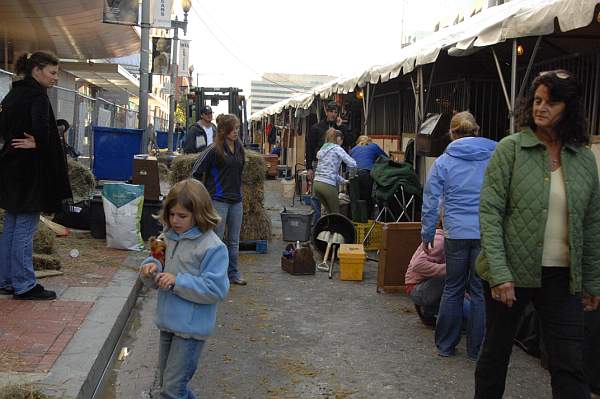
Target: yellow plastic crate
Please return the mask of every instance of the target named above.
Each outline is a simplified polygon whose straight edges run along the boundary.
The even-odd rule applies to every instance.
[[[368,239],[364,244],[364,249],[367,251],[376,251],[380,249],[382,238],[382,223],[376,223],[375,226]],[[375,220],[369,220],[368,223],[363,223],[353,222],[356,232],[356,241],[358,244],[362,244],[365,237],[374,221]]]
[[[341,244],[338,252],[338,256],[340,261],[340,280],[362,281],[363,277],[366,254],[362,244]]]

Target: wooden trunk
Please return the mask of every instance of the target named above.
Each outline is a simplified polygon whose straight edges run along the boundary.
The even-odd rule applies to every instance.
[[[421,222],[400,222],[398,223],[387,223],[382,225],[382,240],[378,265],[377,292],[382,290],[387,292],[398,291],[403,289],[405,281],[405,275],[412,256],[421,242]]]

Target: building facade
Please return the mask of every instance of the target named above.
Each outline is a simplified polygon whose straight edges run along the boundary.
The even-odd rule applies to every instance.
[[[267,73],[262,76],[262,79],[251,81],[250,103],[251,107],[250,113],[252,114],[280,101],[289,98],[295,94],[308,92],[316,86],[335,79],[335,76],[323,75],[283,74],[281,73]]]

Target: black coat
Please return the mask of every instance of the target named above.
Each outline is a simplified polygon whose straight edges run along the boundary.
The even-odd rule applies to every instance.
[[[45,88],[34,79],[30,77],[13,83],[11,90],[1,103],[0,120],[0,131],[5,143],[0,153],[0,207],[12,213],[39,212],[51,213],[59,210],[63,201],[72,197],[65,154],[58,131],[54,114]],[[15,138],[24,138],[24,132],[35,136],[36,149],[16,149],[11,146],[11,140]]]
[[[316,154],[325,142],[325,134],[328,129],[333,127],[334,128],[341,131],[344,136],[344,141],[342,146],[347,152],[353,144],[354,138],[347,128],[346,124],[336,125],[335,122],[329,122],[326,120],[321,120],[321,121],[313,125],[306,136],[305,140],[305,163],[306,169],[313,169],[316,158]]]
[[[203,127],[197,122],[192,125],[188,130],[183,147],[183,152],[187,154],[198,153],[204,151],[208,145],[207,134]],[[196,138],[202,136],[204,139],[205,144],[199,147],[196,146]],[[211,137],[214,141],[214,137],[217,131],[217,127],[213,124],[211,124],[213,129],[213,137]]]

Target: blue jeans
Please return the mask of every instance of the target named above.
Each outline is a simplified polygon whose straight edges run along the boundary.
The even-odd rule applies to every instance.
[[[232,204],[213,200],[213,206],[221,217],[221,221],[214,231],[222,240],[223,238],[226,225],[227,227],[227,237],[224,241],[228,249],[229,260],[228,271],[229,280],[241,278],[241,274],[238,269],[239,239],[243,215],[243,207],[242,202]]]
[[[0,288],[7,288],[12,287],[17,295],[27,292],[35,286],[36,282],[32,258],[33,252],[33,237],[36,232],[38,227],[40,214],[36,212],[32,213],[15,213],[5,212],[4,226],[2,235],[0,239]]]
[[[194,374],[197,368],[199,358],[203,348],[205,341],[191,338],[187,339],[178,336],[172,333],[161,331],[160,336],[159,359],[160,387],[161,385],[160,398],[165,399],[196,399],[195,395],[187,386]]]
[[[485,309],[482,282],[475,270],[475,263],[480,250],[480,240],[458,239],[445,239],[446,271],[447,275],[440,305],[435,334],[435,342],[440,354],[446,356],[453,356],[461,337],[461,329],[463,318],[463,306],[465,290],[470,294],[470,312],[467,324],[467,355],[473,359],[477,359],[484,335],[485,315]]]

